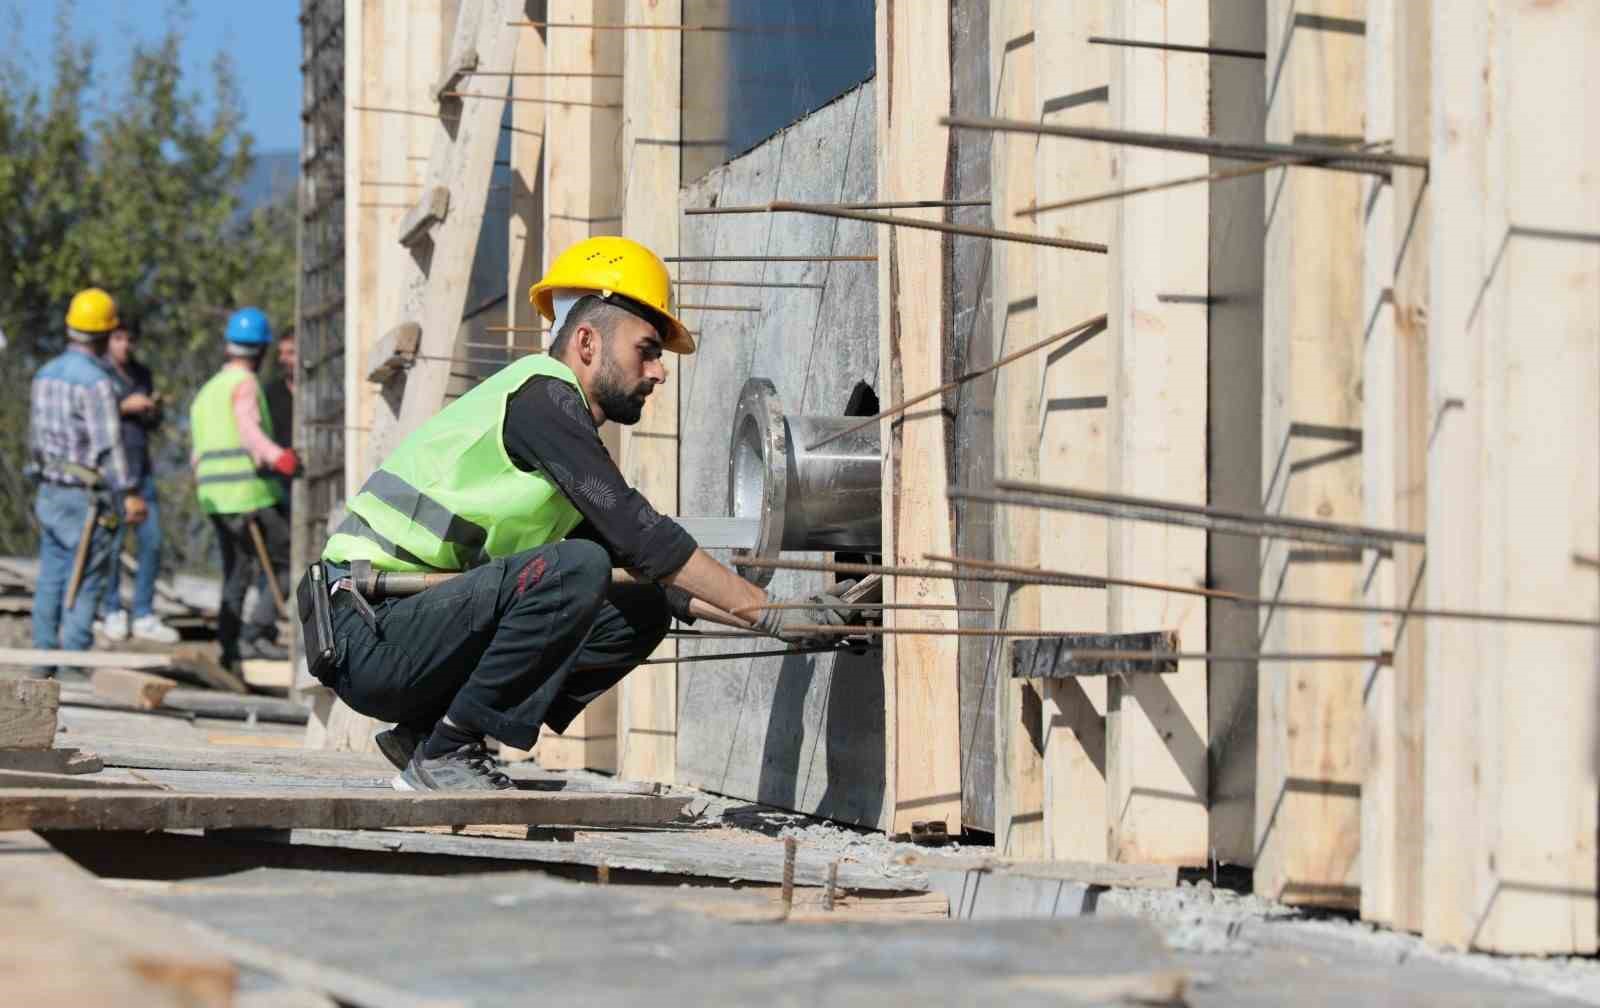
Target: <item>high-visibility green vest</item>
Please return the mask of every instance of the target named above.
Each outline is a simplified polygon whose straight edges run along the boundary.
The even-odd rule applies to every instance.
[[[234,368],[223,368],[207,382],[196,396],[190,411],[190,426],[196,464],[197,497],[207,514],[239,514],[272,507],[281,499],[278,485],[260,475],[240,436],[232,404],[234,392],[240,383],[253,377],[250,372]],[[273,436],[267,404],[258,383],[257,394],[262,430],[269,437]]]
[[[329,539],[322,558],[341,565],[356,559],[369,559],[376,570],[408,572],[461,571],[494,559],[561,540],[582,521],[580,513],[543,471],[527,472],[518,468],[507,455],[502,434],[508,401],[530,378],[543,374],[569,383],[586,399],[574,373],[561,362],[542,354],[525,356],[493,375],[441,411],[403,441],[348,504],[348,516]]]

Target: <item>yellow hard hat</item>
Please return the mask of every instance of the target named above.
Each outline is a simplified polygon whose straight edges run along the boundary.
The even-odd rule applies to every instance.
[[[673,315],[671,307],[671,283],[665,264],[649,249],[637,242],[618,236],[596,236],[575,243],[557,256],[542,279],[530,289],[529,300],[545,319],[554,321],[553,291],[564,289],[591,290],[603,298],[620,295],[658,314],[665,325],[663,347],[679,354],[695,353],[695,344],[686,327]]]
[[[112,297],[105,291],[95,286],[83,290],[74,296],[69,306],[65,321],[68,328],[84,333],[108,333],[120,325],[116,305]]]

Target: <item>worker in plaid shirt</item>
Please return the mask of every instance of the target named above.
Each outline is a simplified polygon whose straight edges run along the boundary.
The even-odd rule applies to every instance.
[[[113,557],[117,519],[136,524],[146,517],[146,505],[132,478],[122,442],[119,401],[115,380],[101,359],[110,334],[118,325],[116,305],[105,291],[90,287],[74,297],[66,317],[68,347],[39,370],[32,383],[30,426],[31,474],[39,481],[35,510],[40,532],[39,567],[33,611],[33,644],[38,649],[88,650],[92,643],[92,625]],[[62,611],[86,527],[90,536],[78,592],[70,610]],[[54,677],[55,666],[35,666],[36,677]]]

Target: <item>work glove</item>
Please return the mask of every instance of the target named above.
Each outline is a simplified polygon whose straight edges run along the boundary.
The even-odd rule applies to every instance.
[[[297,454],[292,448],[287,448],[280,454],[271,467],[277,473],[287,478],[293,478],[299,475],[302,471]]]
[[[805,603],[801,608],[770,608],[763,610],[757,626],[761,631],[791,644],[810,646],[842,643],[844,634],[827,634],[791,629],[808,625],[839,627],[848,625],[848,616],[852,611],[848,605],[835,596],[820,593],[799,599],[771,600],[782,604]]]

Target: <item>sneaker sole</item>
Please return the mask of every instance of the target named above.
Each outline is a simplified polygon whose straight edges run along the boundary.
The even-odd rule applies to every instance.
[[[420,789],[408,782],[403,773],[395,775],[390,782],[391,788],[398,791],[416,791]]]

